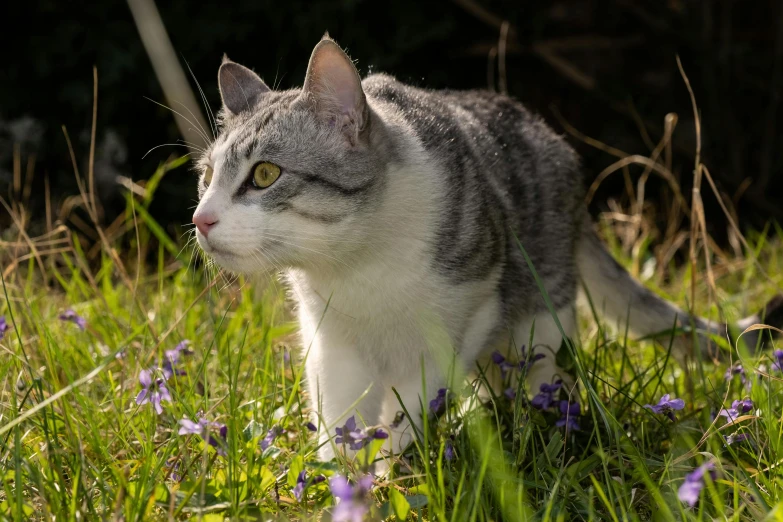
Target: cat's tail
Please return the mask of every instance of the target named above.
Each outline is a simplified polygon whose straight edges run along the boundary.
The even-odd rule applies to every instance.
[[[634,279],[608,252],[592,228],[592,224],[586,220],[578,247],[577,260],[579,273],[589,299],[596,311],[624,331],[626,323],[633,334],[637,336],[661,335],[661,341],[665,344],[670,339],[666,335],[676,325],[685,329],[693,326],[698,334],[699,347],[705,354],[716,355],[714,343],[711,348],[707,334],[716,334],[724,338],[730,333],[726,323],[719,323],[692,315],[646,288]],[[776,295],[759,313],[740,320],[734,325],[737,335],[753,324],[765,324],[779,328],[783,328],[783,295]],[[675,336],[673,349],[675,356],[682,357],[687,354],[692,336],[688,334]],[[753,330],[741,336],[746,346],[753,350],[768,330]],[[732,347],[738,339],[731,338]]]

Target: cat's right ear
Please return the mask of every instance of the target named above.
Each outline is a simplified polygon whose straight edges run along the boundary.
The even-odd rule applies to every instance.
[[[368,108],[358,72],[350,58],[327,34],[316,46],[310,58],[302,93],[313,103],[314,110],[322,120],[341,131],[352,145],[356,145],[362,130],[365,129],[368,119]]]
[[[218,71],[218,83],[224,107],[233,114],[238,114],[253,107],[257,103],[261,96],[271,90],[256,73],[245,67],[229,60],[224,55],[223,62]]]

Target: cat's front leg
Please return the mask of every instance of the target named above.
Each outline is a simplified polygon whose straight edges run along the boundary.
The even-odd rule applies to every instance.
[[[335,455],[335,450],[339,452],[345,451],[349,455],[354,453],[347,439],[340,444],[335,443],[335,428],[342,428],[350,418],[354,417],[357,428],[377,424],[380,418],[383,391],[372,369],[367,367],[357,350],[351,347],[339,346],[325,346],[316,341],[311,347],[305,362],[305,375],[312,405],[318,416],[314,421],[318,427],[319,457],[322,461],[331,460]]]
[[[390,386],[386,393],[383,402],[380,424],[390,427],[389,437],[382,448],[383,461],[376,462],[375,470],[376,474],[381,475],[385,474],[394,456],[402,453],[416,437],[417,431],[420,436],[423,424],[423,417],[445,407],[445,387],[446,379],[435,365],[425,364],[423,377],[421,372],[413,371],[405,377],[396,379],[392,390]]]

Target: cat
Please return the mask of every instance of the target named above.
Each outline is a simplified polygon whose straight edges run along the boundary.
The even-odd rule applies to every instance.
[[[240,274],[280,270],[296,301],[304,356],[306,382],[319,422],[320,458],[330,460],[339,449],[329,435],[353,416],[367,425],[382,425],[391,430],[385,452],[399,452],[412,440],[413,426],[421,424],[422,407],[449,383],[449,376],[485,364],[494,349],[533,347],[537,360],[529,365],[527,380],[530,393],[556,378],[568,378],[555,365],[555,355],[565,337],[576,338],[576,297],[582,284],[597,311],[641,336],[671,330],[675,323],[705,332],[726,334],[726,327],[691,315],[641,286],[609,255],[594,232],[584,204],[584,182],[576,152],[538,117],[508,96],[486,91],[433,91],[408,86],[387,75],[374,73],[362,81],[350,57],[327,35],[313,48],[302,89],[273,91],[252,70],[224,58],[217,77],[223,105],[219,113],[220,133],[198,161],[200,201],[193,217],[199,246],[223,268]],[[521,248],[528,254],[556,314],[552,316]],[[682,357],[689,352],[689,335],[678,335],[674,350]],[[767,307],[767,319],[783,320],[779,299]],[[741,330],[761,319],[756,314],[737,323]],[[399,422],[402,401],[409,414]],[[755,331],[745,337],[755,346]]]

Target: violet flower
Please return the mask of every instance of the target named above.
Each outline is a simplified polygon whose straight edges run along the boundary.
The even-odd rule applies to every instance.
[[[162,370],[165,377],[167,379],[174,375],[183,375],[187,374],[184,370],[176,368],[176,365],[179,364],[182,355],[188,356],[193,354],[194,352],[187,347],[191,344],[189,340],[183,340],[172,349],[164,351],[164,358],[162,366]]]
[[[732,380],[734,376],[739,375],[741,383],[749,389],[751,388],[751,382],[747,378],[746,373],[741,363],[738,363],[733,366],[729,367],[726,371],[724,375],[724,380],[728,382]]]
[[[444,458],[448,461],[452,461],[454,458],[455,454],[453,445],[450,439],[445,442],[444,454]]]
[[[430,401],[429,406],[432,413],[436,415],[440,413],[445,407],[446,403],[447,388],[442,388],[438,390],[436,398]]]
[[[335,443],[348,445],[350,449],[355,450],[362,449],[366,435],[362,430],[356,428],[355,416],[351,416],[342,427],[335,428],[336,436]]]
[[[675,398],[676,399],[671,399],[669,393],[662,396],[657,405],[649,405],[651,404],[644,405],[644,407],[650,409],[657,414],[663,414],[673,421],[677,421],[673,411],[677,410],[682,410],[685,406],[684,400]]]
[[[182,477],[180,473],[181,469],[181,460],[176,460],[172,465],[168,465],[165,467],[169,469],[169,478],[175,482],[180,482]]]
[[[736,433],[729,435],[723,437],[727,445],[730,445],[736,442],[742,442],[747,440],[751,437],[746,433]]]
[[[308,421],[305,425],[305,426],[309,431],[316,432],[317,430],[317,429],[316,425],[311,422]]]
[[[370,507],[366,500],[366,496],[372,486],[373,480],[371,475],[366,475],[360,478],[355,486],[352,486],[344,476],[336,475],[329,480],[329,486],[333,496],[340,500],[332,511],[332,522],[362,522],[365,516],[369,511]]]
[[[552,384],[541,383],[540,388],[540,393],[533,397],[531,402],[532,406],[538,409],[544,410],[548,409],[554,402],[554,394],[562,387],[562,381],[559,380]]]
[[[72,322],[78,326],[82,331],[86,329],[86,320],[82,317],[77,314],[74,310],[69,309],[59,315],[59,319],[63,321],[67,321]]]
[[[227,439],[227,426],[221,423],[209,421],[201,416],[196,423],[185,417],[179,421],[180,427],[178,434],[181,435],[192,434],[199,435],[202,439],[206,440],[208,444],[214,447],[219,455],[226,456],[225,450]],[[215,427],[217,430],[221,441],[212,436],[212,432]]]
[[[4,316],[0,316],[0,339],[1,341],[4,337],[5,333],[10,329],[10,325],[6,322],[6,320]]]
[[[297,478],[296,485],[294,489],[294,494],[296,499],[301,502],[305,491],[308,486],[314,484],[320,483],[326,480],[323,475],[319,475],[312,477],[308,482],[305,469],[298,474]]]
[[[516,368],[516,365],[512,364],[498,351],[494,351],[491,355],[491,359],[494,364],[498,366],[501,372],[501,378],[505,381],[508,372]]]
[[[519,360],[516,364],[513,364],[509,361],[498,351],[494,351],[491,355],[492,362],[498,366],[501,372],[502,379],[505,380],[510,371],[515,370],[524,371],[526,367],[530,366],[536,361],[544,357],[544,354],[535,354],[530,357],[527,356],[525,347],[523,346],[521,350],[521,356]]]
[[[509,387],[505,389],[503,393],[504,393],[505,397],[511,401],[515,400],[517,392],[515,387]]]
[[[368,435],[372,438],[378,440],[383,440],[388,439],[389,435],[384,430],[379,428],[376,428]]]
[[[678,491],[678,497],[680,501],[687,504],[691,507],[695,506],[699,499],[700,493],[705,484],[704,477],[705,473],[709,474],[712,480],[716,480],[716,475],[713,462],[709,462],[700,466],[686,476],[685,481],[680,487]]]
[[[545,356],[543,353],[533,354],[532,353],[530,357],[526,357],[525,353],[525,349],[523,346],[522,351],[522,358],[518,364],[518,368],[521,372],[527,367],[531,365],[537,361],[544,358]]]
[[[162,414],[162,410],[161,401],[173,402],[171,396],[166,386],[164,379],[153,379],[151,370],[141,370],[139,376],[139,380],[143,388],[136,397],[136,404],[140,406],[147,403],[151,403],[158,415]]]
[[[559,406],[562,417],[556,421],[555,426],[560,427],[565,426],[567,431],[569,430],[573,430],[577,431],[581,429],[578,424],[577,419],[581,412],[579,402],[574,402],[570,403],[566,400],[561,400]]]
[[[773,356],[775,360],[772,365],[772,369],[777,370],[783,372],[783,350],[778,349],[773,351]]]
[[[733,401],[731,408],[728,409],[724,408],[719,411],[718,415],[726,417],[729,422],[732,422],[742,415],[753,410],[753,401],[749,398]]]
[[[271,446],[275,439],[282,434],[286,432],[281,426],[275,426],[269,430],[264,438],[260,441],[260,446],[262,450],[266,450],[270,446]]]
[[[347,444],[351,450],[360,450],[368,440],[372,439],[381,440],[390,437],[383,429],[377,428],[363,429],[357,428],[354,416],[348,419],[343,427],[335,428],[336,435],[335,444]]]

